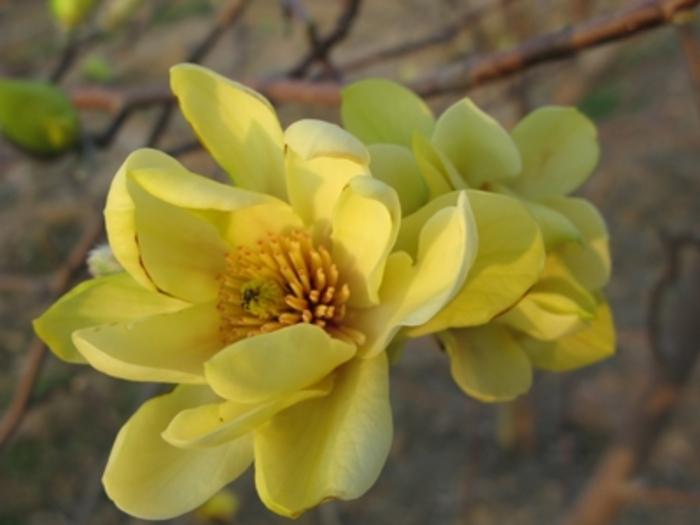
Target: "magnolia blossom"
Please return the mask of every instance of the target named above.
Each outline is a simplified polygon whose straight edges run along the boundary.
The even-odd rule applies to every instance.
[[[400,328],[421,326],[435,316],[459,290],[475,258],[478,245],[475,221],[467,192],[457,192],[437,209],[427,209],[404,223],[397,191],[369,173],[370,154],[362,143],[336,125],[304,119],[283,130],[270,104],[261,95],[199,66],[184,64],[171,69],[171,84],[184,115],[218,164],[232,177],[235,187],[195,175],[167,155],[147,148],[131,154],[112,181],[105,210],[108,243],[124,272],[88,280],[64,296],[35,322],[36,331],[57,356],[127,380],[178,384],[172,391],[146,402],[123,426],[116,439],[102,480],[107,493],[124,512],[147,519],[171,518],[197,507],[255,463],[255,487],[266,506],[278,513],[292,517],[330,498],[356,499],[374,483],[386,459],[392,439],[386,348]]]
[[[373,174],[396,188],[408,217],[404,218],[405,225],[454,202],[459,192],[466,191],[473,206],[479,238],[478,255],[461,290],[436,316],[423,325],[402,331],[409,338],[436,332],[450,356],[452,377],[466,393],[484,401],[504,401],[526,392],[531,384],[533,367],[563,371],[595,362],[614,353],[614,328],[610,310],[601,293],[611,274],[606,224],[595,207],[584,199],[567,196],[588,178],[598,161],[599,151],[595,126],[574,108],[545,107],[530,113],[509,133],[467,98],[457,101],[436,119],[426,104],[410,90],[386,80],[368,79],[348,86],[343,93],[342,116],[345,127],[369,146]]]

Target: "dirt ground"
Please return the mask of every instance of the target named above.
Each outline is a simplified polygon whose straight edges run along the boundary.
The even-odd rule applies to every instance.
[[[619,337],[618,355],[606,362],[565,375],[538,373],[531,395],[511,405],[485,405],[465,397],[450,380],[447,360],[429,340],[414,343],[392,372],[392,394],[395,422],[394,447],[380,479],[367,495],[357,501],[332,503],[299,518],[298,524],[513,525],[554,524],[579,493],[651,367],[645,322],[649,290],[662,265],[658,230],[696,231],[700,220],[700,116],[675,27],[665,27],[559,64],[539,67],[524,76],[518,92],[526,91],[530,104],[575,103],[598,124],[604,154],[597,172],[580,192],[599,206],[609,224],[615,272],[607,291],[615,313]],[[24,422],[10,445],[0,452],[0,525],[125,524],[143,523],[119,512],[105,497],[98,480],[116,431],[138,404],[158,391],[156,387],[115,380],[83,367],[64,364],[51,356],[43,371]],[[0,411],[8,404],[32,335],[29,322],[49,304],[48,281],[96,210],[102,208],[106,185],[125,156],[143,143],[156,113],[149,109],[133,117],[110,149],[68,156],[49,162],[30,159],[0,142]],[[127,87],[165,81],[168,66],[181,60],[208,29],[213,1],[177,1],[144,32],[118,35],[89,51],[65,80],[67,87],[95,83],[97,74],[85,64],[103,62],[110,67],[110,86]],[[591,16],[622,5],[624,1],[515,0],[506,14],[490,15],[482,26],[466,29],[450,43],[396,61],[353,72],[347,79],[379,74],[406,82],[477,53],[508,46],[529,35],[556,29],[582,15],[572,7],[583,5]],[[205,64],[233,77],[248,78],[285,70],[304,52],[303,28],[285,24],[275,1],[263,0],[254,3],[240,25],[224,37]],[[451,0],[367,0],[349,38],[333,52],[338,66],[365,52],[433,31],[480,2]],[[683,491],[700,491],[700,371],[696,370],[681,405],[635,484]],[[0,2],[0,75],[45,75],[57,58],[60,39],[41,0]],[[617,523],[621,525],[689,525],[698,523],[697,507],[632,502]],[[231,485],[242,505],[232,524],[259,525],[287,522],[266,511],[256,497],[250,474]],[[471,91],[474,99],[509,127],[518,116],[511,81]],[[337,110],[289,104],[278,109],[285,124],[304,115],[338,120]],[[332,25],[339,1],[307,0],[308,7],[324,29]],[[195,151],[181,160],[199,173],[220,176],[206,155]],[[179,116],[163,145],[179,145],[191,135]],[[101,129],[109,117],[93,114],[84,116],[86,129]],[[182,525],[198,523],[192,515],[167,522]],[[454,99],[446,97],[432,101],[438,112]]]

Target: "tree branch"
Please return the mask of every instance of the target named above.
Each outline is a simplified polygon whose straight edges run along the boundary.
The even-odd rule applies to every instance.
[[[229,0],[220,11],[213,26],[204,38],[192,51],[187,57],[185,61],[192,63],[200,63],[215,46],[226,31],[236,24],[253,0]],[[165,132],[171,120],[175,105],[173,100],[169,100],[163,104],[160,113],[150,133],[146,143],[148,147],[155,147],[158,143]]]
[[[531,39],[511,50],[490,54],[421,80],[414,85],[414,89],[423,95],[428,96],[457,91],[463,91],[488,82],[507,77],[541,63],[559,60],[572,56],[585,49],[624,39],[641,32],[672,22],[679,13],[693,8],[700,4],[700,0],[643,0],[630,7],[612,15],[604,15],[562,30]]]

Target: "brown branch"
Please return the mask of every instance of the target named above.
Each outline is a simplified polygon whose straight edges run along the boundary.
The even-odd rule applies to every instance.
[[[502,0],[498,2],[489,0],[461,15],[453,22],[428,35],[377,50],[371,51],[364,55],[349,60],[338,67],[345,73],[397,58],[432,47],[448,43],[458,36],[461,32],[477,23],[495,10],[513,2],[513,0]]]
[[[200,63],[215,46],[228,29],[235,25],[244,13],[253,0],[229,0],[220,11],[217,16],[214,24],[204,38],[192,51],[187,57],[185,61],[192,63]],[[156,146],[165,132],[171,120],[175,107],[174,101],[170,100],[163,104],[161,111],[151,131],[147,140],[147,146],[152,147]]]
[[[306,55],[294,66],[288,71],[286,76],[297,79],[305,77],[313,64],[319,61],[327,61],[331,50],[345,38],[351,29],[359,11],[361,4],[361,0],[344,0],[345,5],[339,16],[333,29],[330,33],[323,38],[312,40],[310,48]]]
[[[528,40],[513,49],[487,55],[421,80],[413,86],[414,90],[425,96],[465,90],[488,82],[507,77],[541,63],[560,60],[574,55],[583,50],[624,39],[639,33],[673,21],[679,13],[693,8],[700,4],[700,0],[641,0],[632,6],[617,13],[601,16],[565,29]]]
[[[8,442],[21,422],[23,418],[35,384],[39,376],[46,353],[46,349],[43,343],[35,337],[30,346],[24,367],[10,402],[0,421],[0,448]],[[102,234],[103,222],[97,215],[93,220],[87,221],[91,225],[86,230],[73,248],[63,264],[54,274],[50,288],[55,296],[65,293],[84,266],[86,257],[91,248],[96,244]]]
[[[627,500],[624,489],[628,481],[647,461],[650,453],[679,403],[694,366],[700,357],[700,325],[697,321],[697,312],[700,308],[700,263],[696,260],[693,266],[685,272],[689,279],[684,301],[673,309],[674,313],[665,332],[673,335],[663,352],[665,364],[663,368],[652,365],[647,387],[628,412],[628,416],[613,442],[598,465],[572,509],[562,521],[562,525],[602,525],[610,523],[619,515]],[[667,266],[660,276],[656,289],[660,287],[667,288],[676,282],[681,273],[681,254],[686,248],[695,247],[700,254],[700,240],[691,236],[678,236],[667,242]],[[661,307],[654,307],[654,315],[661,316]],[[658,328],[661,321],[657,319],[653,322]],[[657,345],[662,340],[658,334]],[[656,292],[660,296],[667,295]]]

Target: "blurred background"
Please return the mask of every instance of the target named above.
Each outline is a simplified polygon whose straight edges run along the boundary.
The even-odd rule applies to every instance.
[[[655,29],[641,32],[471,88],[437,89],[429,101],[436,112],[467,94],[509,128],[532,107],[544,104],[575,104],[598,124],[603,153],[599,169],[579,193],[600,207],[610,228],[615,273],[607,290],[618,325],[618,352],[614,358],[583,370],[559,375],[539,373],[530,394],[511,404],[485,405],[465,397],[451,381],[446,357],[428,340],[413,343],[392,372],[392,397],[396,429],[393,449],[379,482],[359,501],[330,503],[299,518],[298,524],[514,525],[554,524],[565,518],[587,488],[605,482],[598,462],[622,449],[633,464],[613,490],[613,513],[593,523],[634,524],[700,524],[700,374],[692,369],[700,343],[695,338],[700,292],[686,263],[700,225],[700,29],[692,10]],[[170,65],[193,58],[226,75],[259,86],[294,79],[293,90],[270,92],[284,125],[303,116],[339,121],[332,91],[311,89],[370,76],[385,76],[417,87],[533,38],[571,26],[588,28],[636,7],[684,3],[609,0],[323,0],[229,2],[201,0],[102,1],[83,21],[57,19],[44,0],[0,0],[0,78],[53,79],[68,93],[79,113],[81,132],[62,154],[36,156],[0,138],[0,413],[8,411],[29,363],[39,361],[30,323],[63,287],[87,277],[79,258],[98,237],[100,212],[111,176],[129,152],[150,142],[172,152],[193,171],[224,180],[220,171],[200,148],[176,110],[167,125],[155,128],[167,103],[167,72]],[[16,432],[0,449],[0,525],[127,524],[142,523],[119,512],[105,497],[99,479],[116,431],[143,400],[159,392],[157,387],[119,381],[47,355]],[[267,511],[257,499],[250,473],[231,486],[219,513],[216,505],[169,522],[183,525],[199,523],[272,524],[287,522]],[[662,328],[658,343],[670,355],[682,354],[675,374],[660,375],[659,350],[648,343],[649,326]],[[660,297],[659,277],[677,270],[679,280],[663,290],[668,297],[656,318],[649,299]],[[661,242],[659,231],[676,240]],[[328,52],[312,53],[325,43]],[[623,33],[636,26],[622,23]]]

